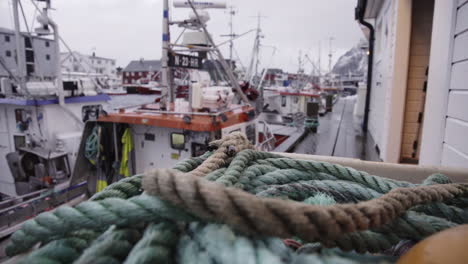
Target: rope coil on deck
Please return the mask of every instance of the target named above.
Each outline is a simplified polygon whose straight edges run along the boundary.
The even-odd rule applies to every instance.
[[[126,178],[109,186],[86,201],[74,207],[61,207],[52,212],[43,213],[27,222],[12,236],[6,252],[10,257],[25,252],[39,244],[40,248],[23,259],[23,263],[87,263],[91,260],[104,263],[223,263],[228,260],[237,263],[319,263],[344,258],[352,263],[394,262],[395,257],[349,253],[345,251],[380,253],[406,239],[417,241],[442,230],[468,222],[468,184],[454,184],[444,175],[433,175],[420,185],[383,178],[342,166],[323,162],[288,159],[276,154],[255,151],[245,137],[238,132],[210,144],[218,150],[177,164],[173,169],[156,169],[141,175]],[[324,249],[306,254],[307,250],[294,251],[281,242],[285,238],[299,241],[295,244],[316,243],[313,248]],[[79,237],[80,232],[87,232],[94,236]],[[336,248],[329,252],[324,248]]]

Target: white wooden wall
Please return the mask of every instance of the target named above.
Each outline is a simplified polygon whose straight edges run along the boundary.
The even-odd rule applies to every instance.
[[[447,114],[445,128],[445,132],[442,152],[441,165],[446,166],[463,167],[468,168],[468,0],[458,0],[458,4],[456,14],[456,20],[454,34],[452,65],[448,98]]]
[[[394,1],[386,0],[383,4],[381,9],[375,21],[374,27],[376,36],[373,70],[372,89],[370,101],[368,129],[374,141],[379,148],[382,155],[386,150],[386,134],[384,130],[388,108],[388,92],[392,85],[391,81],[393,77],[393,73],[395,37],[395,5]]]

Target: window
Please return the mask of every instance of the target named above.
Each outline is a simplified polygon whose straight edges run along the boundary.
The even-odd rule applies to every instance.
[[[50,61],[48,60],[50,60],[50,55],[48,54],[46,54],[46,60]]]
[[[98,60],[97,63],[100,64],[101,64],[101,60]]]
[[[49,41],[45,41],[45,47],[49,47],[50,45]]]
[[[10,50],[6,50],[5,54],[6,56],[7,57],[11,57],[12,55]]]
[[[281,106],[284,107],[286,106],[286,98],[287,100],[286,96],[282,96],[281,99]]]
[[[246,128],[246,133],[245,133],[249,141],[254,145],[256,144],[256,124],[255,123],[248,125]]]
[[[171,147],[174,149],[180,150],[184,150],[185,148],[185,138],[184,134],[180,133],[171,133]]]
[[[4,37],[5,41],[6,42],[10,42],[10,36],[9,35],[5,35],[5,39]]]

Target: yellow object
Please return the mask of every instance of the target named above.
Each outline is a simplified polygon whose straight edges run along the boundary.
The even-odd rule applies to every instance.
[[[130,128],[126,128],[122,137],[122,141],[121,141],[123,145],[122,152],[122,156],[119,173],[124,176],[126,177],[130,176],[130,170],[128,164],[130,158],[130,154],[134,147]]]
[[[97,181],[96,192],[99,192],[106,188],[107,186],[108,185],[106,180],[99,180]]]
[[[180,157],[181,156],[177,153],[171,153],[171,159],[178,160]]]
[[[468,263],[468,225],[461,225],[435,234],[416,244],[413,248],[400,258],[397,264],[420,264],[424,263],[431,264],[464,264]]]

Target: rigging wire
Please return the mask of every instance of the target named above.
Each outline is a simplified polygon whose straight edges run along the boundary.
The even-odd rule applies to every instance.
[[[235,55],[238,59],[239,63],[242,68],[242,72],[243,70],[245,73],[246,69],[244,64],[243,64],[241,59],[239,55],[237,50],[233,44],[233,50],[235,54]]]
[[[27,30],[29,34],[30,32],[29,27],[26,17],[23,6],[21,1],[18,1],[22,15],[25,25],[25,26]]]

